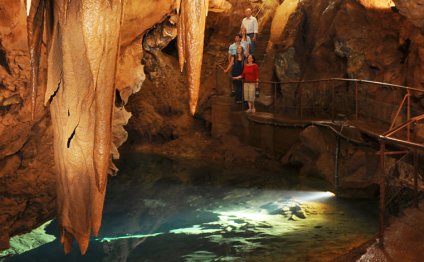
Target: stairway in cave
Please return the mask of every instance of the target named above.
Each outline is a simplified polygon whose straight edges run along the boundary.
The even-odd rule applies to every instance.
[[[262,70],[266,59],[267,51],[268,41],[270,37],[270,33],[271,29],[272,19],[268,19],[268,20],[263,27],[259,33],[256,44],[256,49],[254,54],[256,59],[256,62],[259,66]],[[263,72],[261,69],[261,76]]]
[[[263,17],[263,19],[267,19],[266,23],[261,27],[259,29],[259,35],[257,39],[254,55],[256,59],[256,64],[258,64],[260,71],[260,81],[271,81],[273,76],[273,64],[274,62],[273,57],[267,57],[267,50],[271,33],[271,29],[272,19]],[[257,110],[262,111],[266,108],[262,108],[269,106],[272,102],[272,96],[273,92],[272,85],[268,84],[260,84],[260,90],[261,94],[259,98],[256,99],[257,103]],[[222,98],[221,102],[227,105],[231,111],[240,111],[246,109],[247,107],[246,105],[236,104],[233,98]],[[261,23],[260,12],[257,17],[259,23]],[[231,85],[231,82],[228,84]]]
[[[269,41],[271,33],[271,29],[272,19],[268,19],[260,30],[259,35],[257,40],[255,53],[256,61],[260,69],[260,81],[273,81],[273,68],[274,60],[269,49]],[[261,107],[265,106],[266,108],[272,104],[273,86],[270,84],[260,84],[260,97],[256,99],[259,111],[261,111]],[[262,18],[258,17],[259,21]]]

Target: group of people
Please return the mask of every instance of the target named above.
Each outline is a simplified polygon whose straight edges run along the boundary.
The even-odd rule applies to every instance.
[[[256,18],[252,16],[252,10],[248,7],[245,11],[245,16],[242,21],[239,33],[234,36],[234,43],[230,45],[228,52],[228,65],[224,72],[229,72],[231,69],[231,75],[233,79],[232,92],[235,96],[236,103],[243,103],[243,99],[247,102],[248,108],[245,112],[252,113],[256,112],[254,101],[255,101],[255,95],[259,80],[259,68],[255,61],[254,53],[258,31],[258,23]]]

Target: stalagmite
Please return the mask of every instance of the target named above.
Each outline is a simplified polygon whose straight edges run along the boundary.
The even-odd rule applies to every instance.
[[[189,96],[189,106],[191,114],[194,115],[196,112],[198,100],[200,83],[201,69],[203,56],[204,34],[208,4],[206,0],[181,0],[181,10],[178,28],[178,36],[179,38],[178,43],[180,66],[183,67],[185,61],[187,61]]]
[[[45,103],[50,105],[55,136],[54,141],[55,161],[58,167],[57,191],[58,219],[61,229],[61,241],[67,254],[70,250],[74,238],[78,242],[82,254],[86,252],[91,231],[96,236],[100,228],[107,174],[110,162],[112,115],[115,87],[115,79],[119,46],[119,35],[123,12],[124,1],[118,0],[55,0],[52,5],[46,0],[32,2],[28,22],[31,54],[40,54],[38,46],[41,45],[44,9],[47,13],[46,17],[54,17],[48,21],[47,29],[48,75]],[[32,79],[37,79],[39,63],[36,59],[32,65]]]

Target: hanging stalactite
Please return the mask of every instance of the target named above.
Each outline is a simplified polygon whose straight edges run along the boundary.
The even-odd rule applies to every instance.
[[[54,142],[55,162],[58,167],[57,194],[58,219],[61,229],[61,241],[67,254],[70,250],[74,239],[78,242],[82,254],[86,252],[91,233],[97,235],[100,227],[107,177],[111,160],[111,136],[113,104],[115,91],[115,79],[119,49],[119,37],[123,14],[124,1],[118,0],[101,1],[95,0],[58,0],[52,1],[41,0],[33,1],[28,19],[28,30],[31,58],[31,71],[32,87],[36,90],[39,71],[40,49],[44,24],[43,17],[47,12],[47,64],[48,70],[45,103],[50,105],[54,134]]]
[[[178,48],[180,67],[182,72],[185,62],[187,62],[189,99],[189,107],[192,115],[196,113],[199,94],[201,70],[203,56],[204,40],[204,35],[207,11],[208,7],[208,0],[182,0],[181,2],[180,15],[178,29]]]

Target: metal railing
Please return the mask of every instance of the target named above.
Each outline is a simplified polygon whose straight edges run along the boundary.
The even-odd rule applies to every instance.
[[[387,155],[386,148],[386,143],[388,142],[405,147],[409,150],[405,157],[409,154],[412,155],[413,177],[413,187],[416,195],[415,198],[415,204],[418,204],[419,187],[418,186],[419,175],[418,164],[418,151],[424,152],[424,144],[417,142],[417,123],[424,119],[424,114],[421,114],[406,121],[398,126],[394,127],[394,121],[388,131],[379,136],[380,142],[380,192],[379,215],[379,244],[382,249],[384,246],[384,234],[386,210],[391,198],[387,199],[387,196],[394,198],[393,193],[387,192],[388,182],[388,177],[391,174],[386,174],[385,157]],[[406,139],[394,138],[393,136],[403,130],[401,129],[406,129]],[[407,98],[409,106],[410,95],[409,91],[399,107],[400,109]],[[410,135],[411,125],[413,125],[413,135],[412,142]],[[408,116],[410,113],[408,109]],[[396,119],[397,115],[396,113],[395,120]]]
[[[294,81],[260,81],[261,97],[257,101],[264,102],[264,106],[261,107],[262,111],[272,113],[276,115],[289,115],[300,120],[312,119],[329,120],[335,120],[338,114],[342,114],[350,120],[372,120],[384,125],[387,130],[391,129],[403,116],[403,122],[408,122],[406,130],[407,140],[409,140],[411,127],[408,121],[413,117],[417,116],[424,113],[423,108],[418,108],[411,103],[411,98],[414,93],[424,95],[424,90],[407,86],[393,84],[381,82],[358,79],[336,78],[327,78],[323,79]],[[383,97],[378,97],[382,88],[390,91]],[[218,89],[218,69],[225,70],[221,65],[217,65],[216,82]],[[229,77],[228,88],[231,89],[231,77]],[[380,109],[376,111],[372,109],[377,107]]]
[[[356,121],[360,119],[371,124],[370,122],[377,121],[386,126],[386,131],[379,132],[380,151],[380,193],[379,216],[379,246],[384,247],[385,212],[389,202],[395,198],[399,191],[388,192],[387,187],[390,174],[386,174],[385,167],[385,156],[390,155],[412,155],[412,161],[414,170],[413,185],[418,198],[419,191],[418,184],[419,177],[418,162],[418,151],[424,152],[424,146],[423,141],[417,142],[417,124],[424,119],[424,109],[419,106],[415,106],[410,102],[413,95],[424,95],[424,90],[407,86],[359,79],[333,78],[325,79],[275,82],[271,81],[260,81],[259,83],[263,91],[262,93],[269,98],[268,104],[264,107],[264,111],[272,113],[277,116],[290,114],[291,117],[301,120],[321,119],[334,120],[338,114],[343,114],[347,119]],[[387,142],[398,148],[393,151],[386,151]],[[379,98],[382,88],[390,91],[383,98]],[[377,106],[380,107],[380,116],[374,110]],[[405,160],[401,158],[396,163]],[[396,125],[399,121],[401,124]]]

